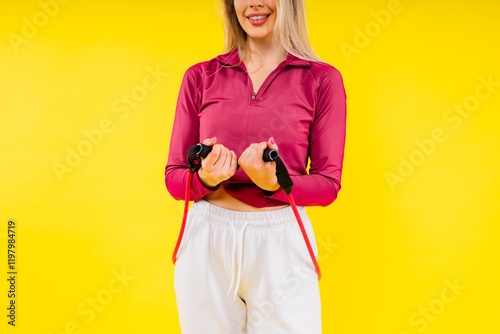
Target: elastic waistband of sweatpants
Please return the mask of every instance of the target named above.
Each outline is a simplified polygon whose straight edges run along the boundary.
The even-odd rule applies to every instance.
[[[248,222],[247,229],[252,229],[259,228],[263,229],[270,228],[294,222],[297,221],[291,206],[274,210],[266,211],[255,211],[251,212],[243,211],[236,211],[223,208],[215,205],[203,199],[193,202],[191,209],[189,210],[189,214],[195,214],[202,217],[210,223],[229,227],[232,225],[235,227],[241,227]],[[304,206],[297,206],[297,210],[302,217],[307,214]]]

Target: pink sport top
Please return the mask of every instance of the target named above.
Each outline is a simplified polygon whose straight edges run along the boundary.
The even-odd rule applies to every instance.
[[[217,137],[217,142],[232,150],[239,156],[250,144],[266,141],[273,136],[277,144],[280,156],[287,168],[293,182],[292,193],[297,206],[327,206],[335,200],[340,189],[346,131],[346,95],[341,74],[338,70],[329,64],[313,62],[297,58],[291,54],[270,73],[256,93],[243,61],[238,67],[239,58],[237,49],[209,60],[198,63],[188,68],[183,77],[177,102],[169,153],[165,173],[165,183],[170,194],[177,200],[184,200],[188,170],[186,156],[188,148],[208,138]],[[227,193],[243,202],[255,207],[265,207],[281,205],[289,202],[282,188],[275,192],[264,191],[253,182],[240,167],[232,177],[213,188],[205,187],[199,179],[196,171],[191,185],[190,200],[200,199],[222,186]],[[308,158],[310,163],[308,172]]]

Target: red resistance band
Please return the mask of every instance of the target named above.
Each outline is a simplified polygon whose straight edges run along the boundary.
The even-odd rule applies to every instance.
[[[263,157],[264,161],[276,161],[276,175],[278,179],[278,182],[285,193],[286,193],[298,223],[316,272],[319,280],[321,279],[321,272],[302,221],[291,192],[293,183],[284,164],[279,156],[278,151],[273,149],[265,149]],[[172,260],[175,265],[179,248],[183,237],[187,216],[189,204],[189,196],[193,173],[201,167],[201,157],[205,158],[213,147],[202,144],[198,144],[188,149],[187,159],[189,167],[189,171],[187,178],[185,197],[185,202],[183,218],[180,233],[172,256]]]

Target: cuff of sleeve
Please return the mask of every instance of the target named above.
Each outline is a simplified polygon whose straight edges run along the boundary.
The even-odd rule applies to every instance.
[[[269,191],[262,189],[263,194],[268,197],[270,197],[277,193],[280,190],[282,189],[280,188],[275,191]]]
[[[195,181],[196,182],[204,188],[210,191],[214,191],[218,189],[220,187],[221,183],[220,183],[214,187],[210,187],[202,183],[203,182],[199,179],[198,172],[195,172],[196,176]]]
[[[286,203],[290,203],[286,194],[282,189],[283,188],[279,188],[279,189],[273,192],[272,191],[262,190],[263,193],[265,197],[272,199],[273,199]]]

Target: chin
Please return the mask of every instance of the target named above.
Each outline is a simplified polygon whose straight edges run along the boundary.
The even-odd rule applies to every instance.
[[[247,37],[250,37],[254,39],[259,39],[270,38],[272,34],[265,32],[267,33],[252,33],[248,34],[247,32]]]
[[[264,39],[269,36],[265,35],[247,35],[247,39],[249,37],[253,39]]]

